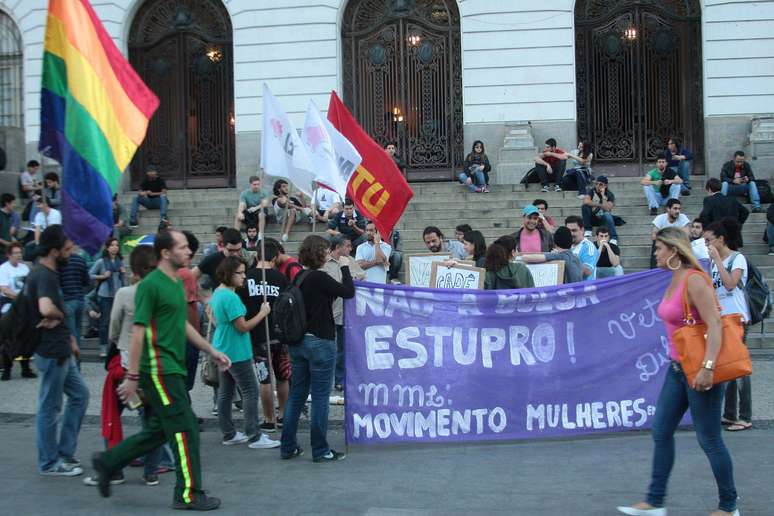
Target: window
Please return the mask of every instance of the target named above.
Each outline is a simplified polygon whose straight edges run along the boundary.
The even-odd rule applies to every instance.
[[[23,107],[22,48],[21,35],[14,21],[4,12],[0,10],[0,127],[23,127]]]

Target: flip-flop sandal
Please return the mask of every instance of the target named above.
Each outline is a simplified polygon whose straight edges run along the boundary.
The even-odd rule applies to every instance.
[[[731,425],[736,423],[736,421],[735,420],[731,420],[723,417],[721,417],[721,424],[725,426]]]
[[[752,427],[752,423],[744,422],[735,422],[735,423],[727,427],[726,430],[731,431],[742,431],[750,429]]]

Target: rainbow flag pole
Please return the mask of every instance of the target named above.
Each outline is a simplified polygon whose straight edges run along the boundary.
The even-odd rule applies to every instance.
[[[64,229],[70,238],[88,252],[94,253],[101,247],[113,229],[112,196],[120,186],[122,174],[145,137],[149,121],[159,104],[158,98],[143,82],[117,48],[87,0],[50,0],[46,27],[41,90],[41,130],[38,147],[43,154],[58,161],[62,167],[62,209]]]

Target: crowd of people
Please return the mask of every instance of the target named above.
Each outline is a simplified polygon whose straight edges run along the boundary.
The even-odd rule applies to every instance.
[[[192,412],[189,395],[203,360],[216,370],[212,414],[217,416],[224,446],[244,445],[252,449],[280,448],[281,459],[295,459],[305,452],[295,436],[310,395],[311,456],[314,462],[339,461],[345,454],[331,448],[326,438],[331,390],[344,390],[343,299],[354,297],[354,280],[384,283],[397,280],[403,263],[395,234],[386,242],[374,224],[359,213],[352,202],[321,186],[310,200],[279,178],[267,194],[258,175],[249,178],[249,187],[240,193],[233,227],[221,226],[196,267],[192,263],[200,244],[194,234],[174,230],[167,214],[167,187],[155,169],[149,169],[132,206],[128,224],[117,195],[114,199],[114,231],[97,260],[77,250],[61,229],[59,183],[55,173],[44,176],[45,185],[36,181],[39,163],[31,161],[20,179],[19,196],[27,202],[22,215],[33,222],[25,233],[11,193],[0,196],[0,311],[7,312],[23,297],[36,327],[35,371],[26,355],[20,359],[23,377],[40,377],[37,426],[38,470],[42,475],[77,476],[84,470],[74,453],[90,394],[77,365],[85,322],[94,318],[106,371],[102,405],[103,434],[107,450],[93,456],[94,474],[84,480],[109,497],[111,486],[124,483],[123,468],[134,463],[144,465],[143,479],[149,485],[157,485],[159,472],[176,471],[174,506],[181,509],[214,509],[221,503],[202,489],[197,416]],[[527,264],[562,261],[564,284],[622,275],[615,196],[606,176],[593,176],[591,146],[581,141],[573,154],[564,151],[550,138],[534,165],[543,191],[579,189],[579,213],[557,222],[543,198],[521,208],[522,227],[487,244],[484,234],[467,224],[458,225],[451,240],[437,226],[426,226],[421,235],[428,252],[447,255],[447,264],[470,263],[485,270],[486,290],[530,288],[535,284]],[[748,261],[741,252],[741,227],[750,212],[732,195],[749,195],[753,212],[762,211],[752,171],[740,151],[723,168],[721,177],[707,180],[703,210],[693,221],[681,212],[680,195],[690,195],[691,153],[674,137],[641,182],[653,220],[653,266],[671,269],[674,277],[670,291],[688,288],[700,316],[711,322],[715,313],[699,299],[705,288],[682,271],[697,268],[697,258],[710,260],[710,276],[722,313],[740,313],[745,322],[751,321],[743,290],[748,278]],[[711,401],[669,386],[671,401],[684,409],[701,403],[714,410],[726,394],[722,422],[729,431],[746,430],[752,426],[750,378],[712,389]],[[307,326],[298,342],[284,342],[274,310],[291,290],[302,296]],[[491,169],[482,141],[476,141],[457,179],[470,191],[488,193]],[[136,246],[125,264],[119,240],[137,226],[139,206],[160,211],[159,230],[151,245]],[[282,247],[298,222],[319,223],[325,235],[311,234],[304,238],[296,258]],[[656,514],[663,503],[663,484],[653,483],[646,503],[621,509],[628,514]],[[657,456],[666,461],[674,421],[661,418],[654,427]],[[124,440],[119,415],[126,408],[140,409],[143,430]],[[732,508],[733,480],[713,466],[719,483],[723,482],[721,509]],[[3,346],[3,380],[9,379],[15,355],[11,346]],[[713,420],[696,427],[701,439],[717,439]],[[236,402],[244,413],[243,426],[238,430],[231,415]],[[770,213],[767,234],[774,250],[774,214]],[[278,226],[278,239],[267,237],[267,221]],[[398,165],[402,163],[392,143],[385,149]],[[657,477],[665,485],[668,468]],[[69,398],[60,420],[63,395]],[[281,430],[279,441],[268,435]],[[659,412],[677,413],[660,405]]]

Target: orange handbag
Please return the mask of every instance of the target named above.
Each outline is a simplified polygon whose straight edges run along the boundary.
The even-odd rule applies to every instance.
[[[722,328],[721,346],[715,361],[715,366],[712,383],[717,384],[737,379],[752,374],[752,365],[748,349],[743,341],[744,330],[740,314],[730,314],[721,316]],[[691,386],[698,372],[702,368],[706,347],[707,324],[703,323],[697,323],[691,312],[688,300],[687,285],[683,292],[684,318],[685,325],[680,328],[673,333],[671,339],[680,358],[680,364]],[[711,281],[705,274],[699,273],[706,279],[712,287]]]

